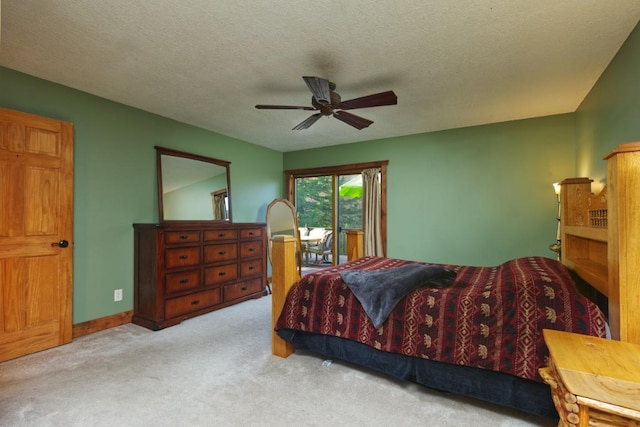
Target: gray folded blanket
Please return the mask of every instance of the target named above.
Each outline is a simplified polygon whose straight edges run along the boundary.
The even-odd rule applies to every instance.
[[[400,300],[415,289],[422,287],[430,287],[441,288],[449,286],[455,281],[456,272],[438,265],[408,264],[392,269],[372,271],[360,270],[348,270],[340,273],[343,280],[354,294],[371,320],[375,328],[379,328]]]

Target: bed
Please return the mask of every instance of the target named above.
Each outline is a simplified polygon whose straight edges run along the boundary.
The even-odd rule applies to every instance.
[[[352,261],[299,278],[295,271],[294,239],[277,235],[273,240],[273,354],[285,357],[296,349],[317,353],[329,358],[344,360],[435,389],[463,395],[542,416],[557,418],[549,389],[539,376],[538,369],[547,365],[548,353],[541,333],[546,328],[602,336],[607,334],[606,318],[595,303],[578,292],[572,275],[595,285],[594,294],[605,296],[613,338],[628,340],[638,339],[638,297],[640,293],[637,251],[633,245],[640,237],[637,213],[640,187],[640,142],[620,146],[607,156],[607,190],[599,195],[591,195],[589,179],[571,179],[563,181],[561,222],[562,262],[544,257],[517,258],[493,267],[437,265],[379,257],[361,257],[357,251],[350,255]],[[455,279],[442,287],[421,286],[408,291],[377,328],[373,325],[372,316],[366,313],[355,290],[345,282],[348,271],[365,272],[393,271],[411,264],[439,267],[455,272]]]

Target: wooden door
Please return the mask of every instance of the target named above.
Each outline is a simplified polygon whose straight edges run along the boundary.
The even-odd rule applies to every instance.
[[[73,124],[0,108],[0,362],[69,342],[72,338],[73,180]]]

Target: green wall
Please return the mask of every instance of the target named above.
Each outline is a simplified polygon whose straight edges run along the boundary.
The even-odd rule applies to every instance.
[[[474,127],[316,149],[284,153],[284,169],[293,169],[380,160],[388,160],[388,256],[392,257],[435,262],[478,265],[493,265],[518,256],[532,255],[555,256],[547,247],[555,241],[557,206],[552,183],[575,174],[575,149],[574,120],[572,114]]]
[[[578,175],[592,178],[597,181],[606,181],[606,163],[601,158],[621,143],[640,141],[640,77],[640,27],[636,26],[608,67],[578,109],[576,115],[578,147],[577,155]]]
[[[133,308],[133,222],[158,222],[157,194],[154,146],[158,145],[230,161],[233,221],[238,222],[264,222],[268,203],[282,193],[282,153],[174,121],[4,68],[0,68],[0,106],[30,113],[72,122],[75,128],[74,255],[74,324],[129,310]],[[113,302],[113,290],[123,288],[124,298],[122,302]]]

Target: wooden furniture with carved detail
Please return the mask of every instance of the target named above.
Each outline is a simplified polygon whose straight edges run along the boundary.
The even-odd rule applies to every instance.
[[[591,193],[591,180],[586,178],[575,178],[562,181],[561,198],[561,222],[562,262],[570,268],[607,298],[609,322],[613,338],[640,344],[640,142],[621,144],[604,157],[607,162],[607,185],[598,196]]]
[[[560,416],[559,426],[565,427],[610,426],[640,426],[640,346],[635,344],[546,329],[543,334],[550,353],[550,366],[540,370],[541,376],[550,385],[554,403]]]
[[[265,225],[260,223],[248,223],[182,222],[174,224],[134,224],[134,250],[135,254],[134,273],[134,308],[133,323],[155,330],[179,323],[185,319],[252,298],[260,297],[265,294],[267,269],[266,262],[266,236]]]

